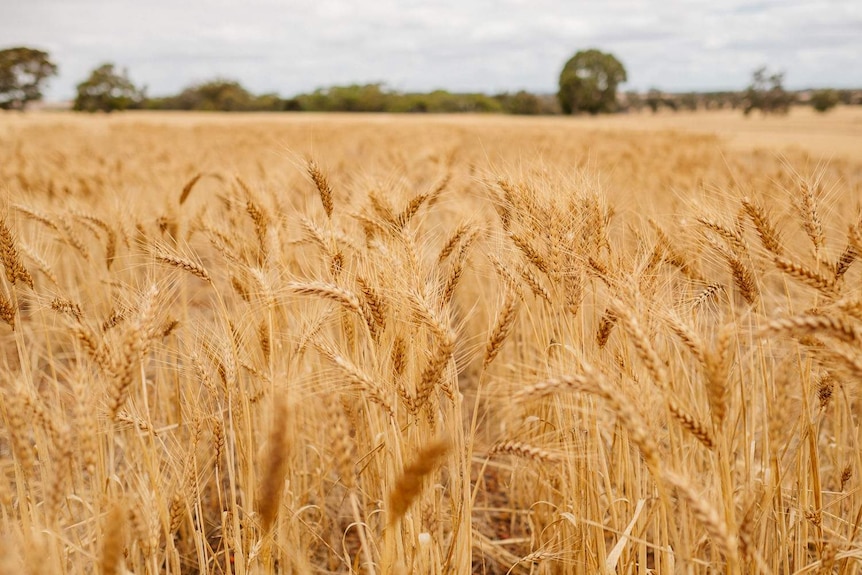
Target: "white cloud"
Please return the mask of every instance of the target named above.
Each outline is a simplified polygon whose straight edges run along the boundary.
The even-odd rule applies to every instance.
[[[145,3],[129,0],[0,0],[0,35],[5,46],[26,45],[47,49],[60,67],[61,75],[51,83],[50,98],[71,98],[75,84],[100,62],[111,61],[129,68],[132,79],[148,86],[150,94],[173,93],[189,83],[217,76],[235,78],[255,92],[274,91],[287,95],[337,83],[383,81],[403,90],[443,89],[481,91],[528,89],[553,92],[561,66],[578,49],[596,47],[614,53],[626,66],[630,77],[626,88],[709,89],[744,87],[753,69],[764,64],[785,70],[788,86],[862,86],[862,70],[856,62],[862,51],[862,3],[857,0],[732,0],[725,2],[699,0],[568,2],[561,0],[442,0],[434,2],[410,0],[383,0],[361,3],[348,0],[250,0],[246,1],[154,0]]]

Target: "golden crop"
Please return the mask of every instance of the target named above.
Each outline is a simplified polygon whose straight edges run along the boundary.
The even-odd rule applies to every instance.
[[[862,218],[859,205],[862,164],[852,157],[818,161],[803,150],[753,152],[698,133],[554,119],[279,115],[242,116],[146,114],[100,117],[0,115],[0,245],[5,273],[0,283],[0,573],[84,573],[858,573],[860,561],[859,414],[862,368]]]

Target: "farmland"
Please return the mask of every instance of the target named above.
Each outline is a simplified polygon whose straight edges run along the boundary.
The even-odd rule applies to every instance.
[[[89,116],[56,113],[0,115],[0,239],[5,273],[0,281],[0,415],[0,573],[482,573],[858,573],[862,550],[857,540],[862,504],[858,418],[862,376],[862,113],[840,108],[823,118],[796,111],[787,118],[744,118],[731,112],[573,119],[443,116],[130,114]]]

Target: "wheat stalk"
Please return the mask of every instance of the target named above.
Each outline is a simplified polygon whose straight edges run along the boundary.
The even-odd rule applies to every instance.
[[[783,256],[784,252],[781,239],[766,210],[760,205],[746,196],[742,201],[743,208],[753,223],[764,248],[776,256]]]
[[[1,320],[10,326],[10,327],[14,332],[16,325],[16,320],[17,310],[13,303],[0,291],[0,320]]]
[[[388,523],[391,527],[401,519],[421,492],[425,478],[433,473],[443,462],[452,445],[447,438],[433,440],[421,447],[412,462],[406,466],[397,479],[393,488],[390,492],[388,498]]]
[[[803,228],[814,246],[815,257],[818,257],[820,252],[824,245],[825,241],[825,236],[823,230],[822,221],[819,214],[815,192],[816,183],[814,185],[804,180],[801,184],[802,197],[799,205],[799,209],[802,220]]]
[[[16,242],[11,231],[7,225],[5,218],[0,219],[0,257],[5,269],[7,280],[13,285],[20,281],[27,285],[32,289],[34,288],[33,278],[24,266],[22,262],[16,246]]]
[[[713,544],[730,562],[734,563],[738,562],[738,539],[731,534],[725,521],[722,520],[718,513],[707,501],[704,497],[695,491],[687,480],[673,472],[665,471],[664,477],[683,497],[690,507],[695,517],[707,531]]]
[[[286,400],[281,398],[273,405],[272,425],[266,446],[266,452],[263,458],[260,480],[258,498],[261,531],[266,534],[273,525],[279,512],[282,494],[288,469],[288,461],[290,453],[290,443],[288,439],[287,425],[290,414]]]
[[[533,446],[519,441],[510,440],[496,444],[489,452],[489,455],[498,454],[508,454],[523,458],[546,463],[557,463],[562,459],[559,455],[542,448]]]
[[[325,175],[314,161],[309,161],[307,167],[307,171],[318,191],[320,199],[328,219],[332,217],[334,206],[332,189]]]
[[[112,575],[123,572],[121,565],[123,557],[123,550],[125,542],[125,531],[127,520],[127,515],[122,503],[116,502],[111,507],[105,519],[102,531],[102,541],[100,557],[100,567],[102,575]]]
[[[386,390],[369,375],[330,346],[322,341],[315,341],[314,344],[318,351],[331,361],[347,376],[348,382],[362,394],[367,395],[368,399],[380,405],[390,416],[394,417],[394,412],[387,398]]]
[[[205,268],[200,264],[186,258],[160,251],[156,251],[154,256],[157,261],[188,272],[202,280],[208,283],[212,283],[211,277]]]
[[[841,318],[822,315],[804,315],[795,317],[774,320],[768,323],[761,331],[761,335],[766,335],[773,332],[785,332],[789,331],[804,334],[817,335],[826,334],[851,344],[862,345],[862,331],[855,325]]]
[[[776,258],[774,262],[778,269],[782,271],[805,284],[815,288],[825,295],[832,296],[836,295],[836,288],[834,278],[828,278],[817,272],[803,265],[793,261],[782,258]]]
[[[286,285],[288,290],[298,295],[314,296],[336,302],[347,310],[353,312],[363,318],[365,317],[360,300],[351,292],[334,284],[322,282],[311,282],[303,283],[291,282]]]
[[[509,236],[512,241],[524,255],[528,261],[534,265],[538,270],[548,275],[550,272],[549,264],[527,240],[519,235],[513,233],[509,233]]]
[[[514,292],[508,291],[486,345],[485,354],[483,362],[483,369],[486,369],[492,363],[499,353],[505,341],[509,336],[515,323],[518,300]]]
[[[181,192],[179,199],[179,205],[183,205],[185,201],[186,201],[195,185],[203,176],[203,172],[199,172],[191,178],[184,186]]]
[[[438,264],[443,262],[456,248],[463,237],[471,235],[470,230],[470,225],[465,222],[460,225],[449,237],[444,245],[441,249],[437,258]]]

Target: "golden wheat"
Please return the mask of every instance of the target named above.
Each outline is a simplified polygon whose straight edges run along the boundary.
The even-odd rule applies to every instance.
[[[491,573],[750,573],[859,572],[856,405],[862,374],[862,235],[856,198],[861,184],[857,159],[837,157],[811,174],[806,153],[785,149],[782,156],[732,149],[710,136],[685,133],[605,131],[606,121],[486,118],[353,117],[126,115],[108,117],[29,114],[0,115],[0,132],[16,146],[0,146],[0,176],[4,197],[0,323],[0,546],[6,571],[52,573]],[[277,140],[303,158],[320,158],[286,169],[271,146]]]

